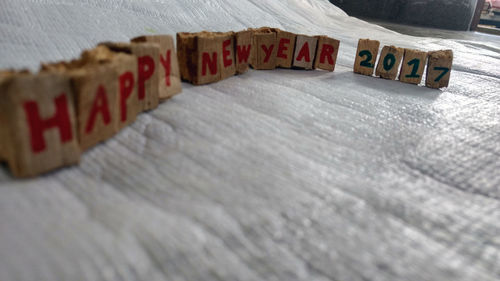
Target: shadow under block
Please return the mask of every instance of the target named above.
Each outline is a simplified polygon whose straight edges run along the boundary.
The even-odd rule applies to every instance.
[[[277,40],[276,33],[269,28],[261,28],[254,31],[253,35],[252,48],[252,52],[251,65],[254,69],[261,70],[270,70],[276,68]]]
[[[253,31],[250,29],[246,30],[240,31],[235,34],[235,61],[236,73],[239,74],[245,73],[249,69],[251,58],[252,51],[253,45],[252,47]]]
[[[156,43],[159,45],[159,63],[156,64],[159,69],[159,98],[161,102],[177,94],[181,93],[182,89],[179,68],[173,37],[169,35],[149,35],[147,36],[142,36],[134,38],[130,41],[137,43],[143,42]]]
[[[427,69],[426,82],[427,87],[436,89],[444,87],[448,87],[450,78],[451,68],[452,68],[453,54],[452,50],[443,50],[437,51],[429,52]]]
[[[296,38],[295,49],[292,66],[297,68],[306,69],[313,69],[317,43],[318,42],[318,38],[310,36],[302,35],[297,35]]]
[[[399,78],[400,81],[405,83],[416,84],[418,85],[421,82],[423,75],[427,59],[427,52],[423,51],[416,50],[410,49],[404,49],[404,56],[400,73]]]
[[[318,39],[316,55],[315,54],[314,68],[319,69],[330,71],[334,71],[336,63],[340,42],[341,41],[325,36],[316,36]]]
[[[382,78],[386,79],[395,80],[398,74],[398,71],[400,67],[404,52],[405,49],[394,46],[384,46],[382,49],[379,61],[376,70],[376,76],[380,76]]]
[[[136,73],[137,95],[142,111],[146,111],[157,107],[159,103],[159,82],[160,78],[159,44],[155,43],[136,43],[107,42],[99,44],[105,46],[115,52],[119,52],[131,54],[137,56],[137,69]]]
[[[289,68],[292,67],[295,44],[296,38],[296,34],[278,29],[274,27],[273,31],[276,32],[277,40],[276,67]]]
[[[0,135],[5,137],[2,141],[2,150],[3,157],[7,162],[13,175],[17,177],[32,177],[60,167],[77,163],[81,153],[78,144],[76,130],[76,122],[73,98],[69,76],[59,73],[41,73],[36,75],[30,74],[17,74],[0,81]]]
[[[235,34],[235,61],[236,73],[239,74],[245,73],[249,69],[249,65],[251,60],[252,45],[252,41],[253,31],[249,29],[249,30],[240,31]]]
[[[373,75],[375,63],[377,58],[380,42],[376,40],[363,39],[359,39],[358,44],[354,66],[354,73],[356,73],[369,76]]]

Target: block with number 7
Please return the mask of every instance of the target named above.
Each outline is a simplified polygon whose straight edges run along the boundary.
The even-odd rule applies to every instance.
[[[429,52],[428,63],[427,68],[426,87],[439,89],[437,88],[447,87],[449,84],[450,75],[452,64],[453,58],[453,54],[452,50],[441,50],[439,51]]]

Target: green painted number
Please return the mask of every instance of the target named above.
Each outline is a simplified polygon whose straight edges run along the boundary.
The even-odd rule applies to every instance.
[[[434,82],[438,82],[449,72],[449,68],[443,67],[434,67],[434,70],[441,71],[443,72],[434,80]]]
[[[390,71],[394,66],[396,62],[396,59],[394,55],[389,53],[389,54],[386,55],[383,61],[383,67],[385,71]]]
[[[359,54],[360,57],[366,57],[366,59],[360,62],[360,65],[366,67],[372,68],[374,67],[372,63],[369,62],[372,60],[372,53],[368,50],[362,50]]]
[[[413,66],[413,68],[410,75],[405,75],[406,78],[420,78],[420,74],[419,76],[417,73],[420,63],[420,59],[415,58],[407,63],[409,66]]]

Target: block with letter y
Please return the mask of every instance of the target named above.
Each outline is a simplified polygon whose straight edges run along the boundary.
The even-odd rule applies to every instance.
[[[59,73],[48,73],[32,74],[24,73],[22,74],[14,74],[0,81],[0,133],[2,145],[0,145],[2,157],[8,164],[13,175],[17,177],[32,177],[54,169],[60,167],[77,163],[81,154],[77,139],[75,111],[69,76]]]

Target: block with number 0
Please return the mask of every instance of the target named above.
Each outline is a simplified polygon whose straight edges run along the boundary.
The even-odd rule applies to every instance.
[[[453,58],[453,54],[452,50],[442,50],[440,51],[429,52],[428,62],[427,69],[426,86],[430,88],[436,88],[436,89],[448,86],[449,82]]]
[[[421,82],[423,75],[427,58],[427,52],[423,51],[416,50],[410,49],[404,49],[404,56],[399,78],[401,82],[413,84],[418,84]]]
[[[356,54],[356,57],[354,65],[354,72],[356,73],[370,76],[373,75],[374,69],[375,64],[378,53],[379,45],[380,47],[380,42],[376,40],[360,39],[358,42],[358,46]]]
[[[394,80],[396,79],[398,72],[404,52],[404,50],[395,46],[384,46],[381,52],[380,58],[377,67],[376,72],[376,76],[380,76],[382,78]]]

